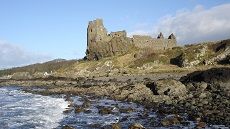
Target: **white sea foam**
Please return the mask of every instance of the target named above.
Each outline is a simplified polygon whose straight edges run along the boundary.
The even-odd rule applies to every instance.
[[[42,129],[47,128],[45,129],[50,129],[54,128],[58,126],[60,121],[64,118],[63,111],[67,108],[68,104],[63,98],[56,98],[48,96],[44,96],[27,93],[24,92],[16,89],[2,88],[0,88],[0,125],[2,125],[0,128],[8,128],[12,129],[25,128],[31,128]]]

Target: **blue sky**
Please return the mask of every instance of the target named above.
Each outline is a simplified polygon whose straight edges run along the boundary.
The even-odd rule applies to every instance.
[[[150,0],[0,0],[0,68],[18,66],[45,61],[57,58],[74,59],[84,58],[86,46],[86,30],[88,22],[97,18],[103,18],[104,24],[108,31],[116,31],[125,29],[129,35],[138,34],[147,34],[155,37],[161,30],[166,36],[170,33],[175,33],[178,38],[179,45],[189,43],[210,40],[217,40],[230,37],[230,26],[222,27],[230,23],[230,14],[227,14],[230,9],[229,0],[164,0],[160,1]]]

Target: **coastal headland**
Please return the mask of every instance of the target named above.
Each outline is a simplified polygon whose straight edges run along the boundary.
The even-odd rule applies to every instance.
[[[47,95],[60,94],[65,94],[67,102],[71,96],[81,96],[88,95],[94,97],[107,97],[115,100],[135,102],[144,106],[149,109],[157,109],[157,113],[168,114],[174,114],[173,118],[166,118],[161,121],[161,125],[168,127],[172,125],[176,125],[185,124],[179,113],[187,113],[189,120],[196,121],[196,128],[202,128],[211,125],[221,125],[230,126],[230,39],[218,41],[198,43],[184,46],[178,46],[175,35],[172,34],[166,39],[161,32],[157,38],[138,35],[131,37],[127,37],[126,32],[122,31],[108,33],[101,19],[97,19],[89,22],[87,33],[87,43],[86,58],[78,60],[65,60],[59,59],[40,64],[35,64],[27,66],[2,70],[0,72],[0,86],[22,86],[25,91],[37,94]],[[80,107],[74,107],[74,105],[70,105],[80,112],[84,110],[84,104]],[[145,125],[134,124],[130,129],[134,129],[135,127],[144,128]],[[106,108],[102,113],[111,113]],[[113,129],[118,129],[117,125],[113,125]]]

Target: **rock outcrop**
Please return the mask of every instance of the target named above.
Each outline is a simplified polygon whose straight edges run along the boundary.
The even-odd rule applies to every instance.
[[[217,64],[230,64],[230,40],[224,40],[219,43],[213,46],[215,47],[213,48],[214,50],[217,54],[213,57],[212,58],[205,61],[206,66],[207,65],[219,63]]]
[[[179,66],[182,67],[189,67],[196,66],[203,63],[205,59],[205,57],[207,57],[208,46],[204,45],[198,45],[196,46],[188,47],[182,54],[177,57],[178,63]],[[192,48],[193,47],[195,48]]]
[[[153,91],[154,95],[164,95],[168,96],[173,99],[177,98],[181,99],[185,97],[187,93],[187,91],[185,85],[183,84],[179,81],[174,80],[170,79],[164,79],[156,81],[154,83],[147,85],[152,91]]]
[[[187,46],[179,56],[175,58],[177,61],[178,66],[183,67],[187,67],[187,68],[200,65],[206,65],[225,64],[230,64],[230,40],[228,39],[229,40],[224,40],[216,42],[214,42],[203,44],[193,45]]]

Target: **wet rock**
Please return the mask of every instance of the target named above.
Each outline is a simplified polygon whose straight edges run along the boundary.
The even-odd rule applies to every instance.
[[[137,83],[139,84],[129,85],[124,86],[117,88],[118,87],[113,87],[118,90],[114,90],[115,94],[114,94],[113,98],[115,98],[119,100],[126,100],[133,101],[146,102],[151,101],[154,96],[151,90],[143,84],[141,84]]]
[[[72,112],[72,109],[68,109],[62,112],[65,114],[67,114]]]
[[[82,105],[83,108],[89,108],[91,106],[91,102],[89,100],[85,100]]]
[[[180,120],[179,122],[178,118],[174,117],[170,118],[166,118],[161,121],[161,124],[164,126],[168,126],[180,124]]]
[[[84,113],[88,114],[92,112],[91,110],[84,110]]]
[[[139,123],[135,123],[131,125],[130,125],[128,129],[145,129],[145,127]]]
[[[91,124],[87,126],[90,126],[88,127],[95,129],[96,128],[97,129],[101,128],[101,125],[99,124]]]
[[[63,129],[76,129],[74,127],[67,125],[66,125],[61,128]]]
[[[69,101],[68,103],[68,107],[73,107],[74,105],[73,101]]]
[[[122,113],[129,113],[134,111],[135,110],[130,107],[127,108],[119,108],[119,111]]]
[[[108,107],[101,107],[103,108],[99,109],[99,114],[103,115],[112,114],[112,109]]]
[[[121,125],[119,123],[116,123],[112,124],[112,129],[121,129]]]
[[[204,122],[198,122],[198,125],[197,123],[196,128],[200,129],[201,128],[205,128],[206,127],[206,123]]]
[[[79,106],[75,108],[75,113],[80,113],[85,111],[85,109],[83,107]]]
[[[119,121],[119,122],[123,122],[128,120],[128,116],[126,116],[122,117]]]
[[[189,126],[190,124],[190,122],[188,121],[182,121],[180,124],[184,126]]]
[[[108,125],[103,127],[103,129],[121,129],[121,127],[120,123],[114,123],[110,125]]]
[[[81,113],[82,112],[87,113],[91,113],[91,110],[87,110],[87,107],[88,109],[91,105],[91,103],[88,99],[84,99],[84,101],[82,105],[76,105],[74,110],[76,114],[77,113]]]
[[[187,91],[185,85],[183,84],[179,81],[174,80],[170,79],[163,79],[161,80],[155,81],[155,82],[151,84],[147,84],[147,88],[148,86],[152,91],[154,94],[155,95],[165,95],[170,97],[171,98],[181,98],[181,99],[185,97],[187,93]]]
[[[65,101],[73,102],[73,100],[70,95],[67,95],[63,98],[65,98]]]

